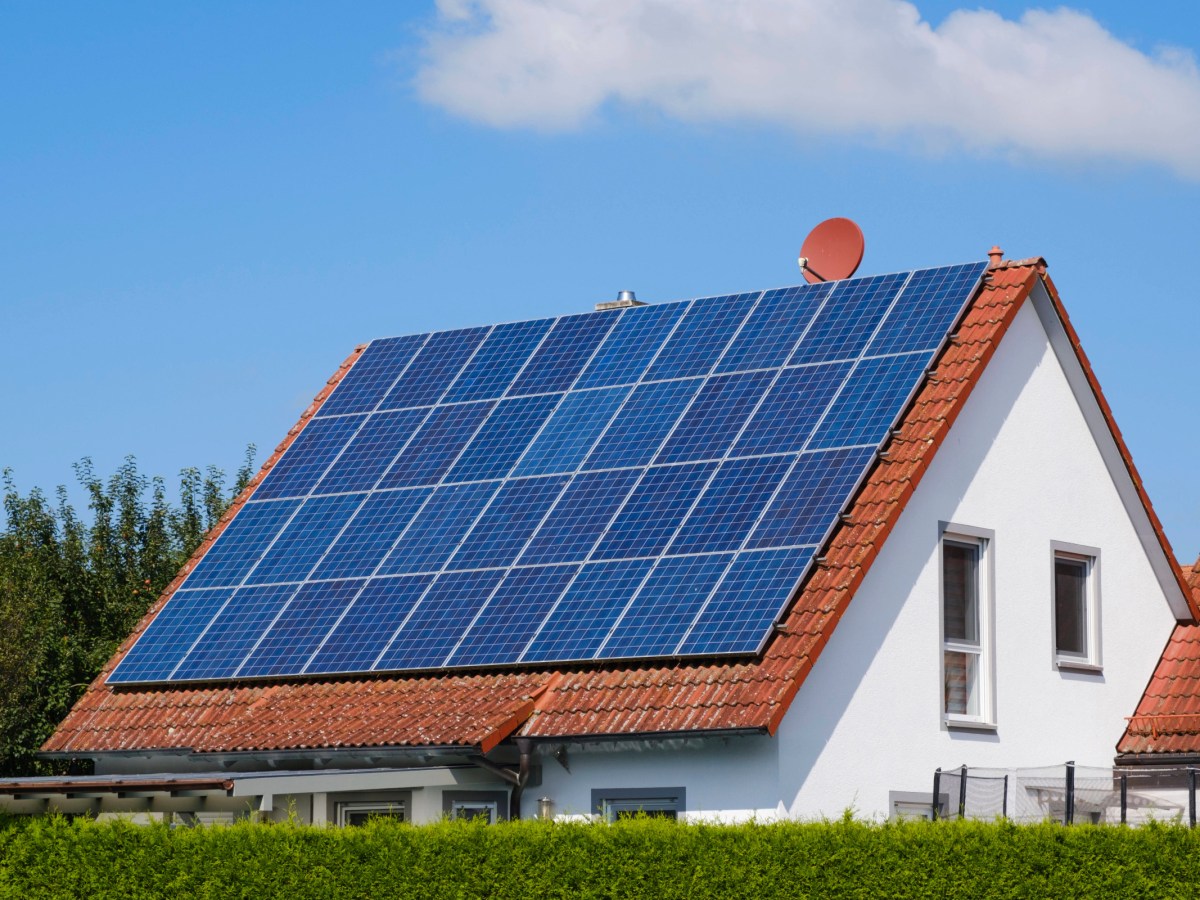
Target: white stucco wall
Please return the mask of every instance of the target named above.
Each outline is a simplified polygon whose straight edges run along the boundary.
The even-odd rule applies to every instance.
[[[592,788],[686,787],[688,815],[719,818],[840,816],[850,806],[860,815],[886,817],[890,791],[930,791],[934,767],[968,765],[1011,767],[1074,761],[1109,766],[1126,717],[1134,708],[1175,622],[1162,585],[1031,301],[1021,310],[788,713],[777,736],[667,743],[635,750],[572,746],[569,773],[546,757],[542,785],[526,793],[523,815],[533,815],[538,795],[552,797],[557,814],[587,813]],[[947,730],[941,716],[939,554],[940,521],[993,531],[996,731]],[[1051,541],[1093,546],[1101,549],[1102,673],[1063,672],[1053,664]]]

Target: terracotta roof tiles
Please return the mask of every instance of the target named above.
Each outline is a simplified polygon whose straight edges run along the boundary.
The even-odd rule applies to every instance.
[[[1117,748],[1120,754],[1200,754],[1200,624],[1180,624],[1175,627],[1153,674]],[[1200,559],[1196,564],[1182,571],[1196,599],[1200,602]]]

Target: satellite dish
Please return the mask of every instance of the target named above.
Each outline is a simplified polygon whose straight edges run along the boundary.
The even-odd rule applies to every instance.
[[[848,218],[837,217],[828,219],[818,224],[807,236],[800,251],[798,262],[806,280],[810,283],[814,283],[843,279],[852,276],[862,261],[865,245],[863,233],[859,226]]]

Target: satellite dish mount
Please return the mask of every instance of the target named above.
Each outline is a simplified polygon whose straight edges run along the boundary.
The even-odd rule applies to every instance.
[[[857,224],[848,218],[837,217],[828,219],[820,223],[808,234],[800,250],[798,263],[807,282],[814,283],[844,279],[852,276],[861,263],[865,247],[863,232]]]

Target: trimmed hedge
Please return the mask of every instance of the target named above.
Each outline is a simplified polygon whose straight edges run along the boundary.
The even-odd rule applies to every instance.
[[[0,898],[270,898],[457,898],[735,898],[1164,897],[1200,896],[1200,833],[1174,824],[1138,828],[955,822],[871,825],[853,821],[722,826],[643,819],[604,825],[519,822],[489,826],[462,821],[415,827],[381,820],[356,829],[324,829],[291,824],[241,824],[225,827],[177,828],[55,819],[15,819],[0,824]]]

